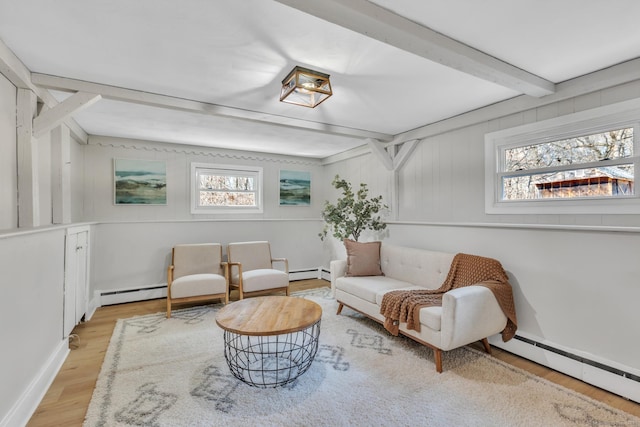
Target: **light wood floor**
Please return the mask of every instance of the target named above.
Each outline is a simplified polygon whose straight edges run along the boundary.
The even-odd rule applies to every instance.
[[[162,312],[166,310],[166,299],[147,301],[98,308],[90,321],[77,326],[73,332],[79,336],[79,347],[71,351],[54,381],[27,426],[62,426],[69,427],[82,425],[112,332],[117,320],[138,315]],[[612,406],[640,417],[640,405],[547,368],[499,349],[493,348],[494,357],[530,372],[538,376],[554,382]],[[322,286],[328,286],[326,281],[318,280],[293,281],[291,287],[293,291],[305,290]],[[480,343],[472,345],[482,351]],[[444,364],[446,370],[446,353],[444,354]]]

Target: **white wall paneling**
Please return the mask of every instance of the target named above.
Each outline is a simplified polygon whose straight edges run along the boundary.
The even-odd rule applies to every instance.
[[[17,150],[18,172],[19,218],[19,227],[34,227],[40,225],[39,190],[38,140],[32,136],[32,122],[36,109],[36,96],[32,91],[25,89],[18,89],[17,104]]]
[[[10,81],[0,74],[0,193],[0,230],[17,228],[17,193],[16,144],[16,103],[17,89]]]
[[[510,275],[514,288],[520,332],[561,349],[635,375],[640,374],[640,343],[628,336],[629,325],[640,325],[640,312],[636,307],[640,292],[637,282],[640,272],[636,258],[640,250],[640,215],[578,214],[548,215],[541,214],[491,215],[484,212],[484,137],[487,133],[640,97],[640,80],[593,93],[483,121],[473,119],[484,117],[485,112],[472,113],[463,121],[471,124],[431,134],[428,127],[420,131],[425,134],[406,163],[398,172],[398,219],[390,224],[385,242],[454,253],[465,252],[492,257],[501,261]],[[383,197],[389,194],[380,184],[383,168],[373,156],[360,152],[351,157],[345,156],[326,163],[327,176],[338,174],[344,177],[368,183],[372,189],[383,189]],[[559,370],[566,369],[569,365],[558,357],[546,355],[537,361]],[[325,256],[342,258],[344,254],[335,242],[325,244]],[[616,389],[615,380],[596,384],[625,396],[624,386]],[[596,379],[608,375],[581,374],[585,380]],[[585,372],[589,369],[570,367]],[[528,358],[525,350],[519,353]]]
[[[386,242],[453,253],[462,252],[491,257],[500,260],[509,275],[514,291],[518,320],[518,329],[531,335],[582,353],[588,353],[628,367],[640,374],[640,342],[629,339],[627,328],[620,326],[640,324],[640,311],[635,308],[640,296],[640,287],[636,286],[638,272],[637,255],[640,251],[640,232],[592,231],[588,230],[516,228],[466,225],[392,224]],[[616,247],[616,251],[599,249]]]
[[[321,186],[325,175],[319,160],[228,150],[222,150],[111,138],[91,137],[90,144],[85,147],[84,160],[85,173],[83,197],[84,205],[84,220],[90,221],[173,220],[227,219],[300,218],[318,218],[323,201]],[[191,214],[190,203],[191,163],[204,163],[262,167],[264,186],[264,209],[262,214]],[[113,158],[124,158],[154,160],[165,160],[167,165],[167,206],[134,206],[114,205],[113,196]],[[279,173],[281,169],[307,171],[311,172],[311,206],[279,206]]]
[[[38,206],[39,212],[38,216],[39,226],[51,225],[53,223],[52,178],[52,163],[51,140],[51,133],[46,133],[39,138],[36,142],[37,146],[37,160],[38,164],[37,181],[37,188]]]
[[[0,301],[0,340],[2,347],[0,354],[0,376],[2,383],[0,390],[0,425],[12,426],[25,425],[56,374],[68,351],[68,347],[63,339],[63,308],[64,250],[65,230],[61,228],[0,236],[0,263],[2,267],[2,297]]]
[[[83,194],[85,180],[90,178],[91,173],[85,173],[86,166],[84,162],[84,144],[79,143],[77,140],[73,139],[70,143],[70,192],[70,196],[71,223],[76,223],[84,221],[84,205]]]
[[[290,270],[309,269],[318,268],[323,257],[321,244],[318,235],[323,223],[317,219],[303,220],[235,220],[171,221],[116,223],[103,223],[95,225],[92,238],[91,259],[91,294],[95,299],[95,293],[162,285],[166,285],[166,272],[170,261],[171,249],[175,244],[212,242],[221,243],[225,247],[230,242],[241,241],[266,240],[271,241],[272,256],[288,258]]]
[[[62,124],[51,131],[51,164],[52,222],[56,224],[67,224],[71,222],[71,137],[69,129],[66,125]]]

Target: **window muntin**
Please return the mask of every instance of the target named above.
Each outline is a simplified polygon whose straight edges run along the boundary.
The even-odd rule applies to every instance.
[[[262,199],[261,195],[262,177],[262,168],[254,167],[200,164],[192,164],[193,183],[192,188],[193,196],[192,213],[233,212],[262,212]]]
[[[584,135],[530,144],[502,147],[500,151],[500,161],[502,171],[499,175],[501,186],[499,190],[500,201],[559,199],[626,197],[634,195],[634,126],[628,126]]]

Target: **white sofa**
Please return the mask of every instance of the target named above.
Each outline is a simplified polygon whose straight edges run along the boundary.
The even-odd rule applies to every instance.
[[[368,276],[346,277],[347,260],[335,260],[330,263],[332,292],[339,303],[338,315],[345,305],[383,324],[384,318],[380,313],[380,305],[384,294],[392,290],[421,289],[437,289],[445,280],[455,254],[382,244],[380,251],[380,263],[383,276]],[[399,328],[401,333],[433,349],[437,372],[442,372],[442,351],[447,351],[481,340],[486,351],[490,354],[490,348],[487,338],[502,331],[507,323],[507,319],[492,292],[486,287],[473,285],[462,288],[454,289],[444,294],[441,307],[424,307],[419,311],[420,332],[407,329],[406,323],[400,323]]]

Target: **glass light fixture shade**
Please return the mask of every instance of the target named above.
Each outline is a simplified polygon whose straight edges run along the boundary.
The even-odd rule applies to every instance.
[[[332,95],[332,91],[330,82],[329,75],[301,67],[296,66],[287,76],[282,82],[282,87],[280,97],[280,101],[311,108],[315,107]]]

